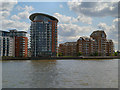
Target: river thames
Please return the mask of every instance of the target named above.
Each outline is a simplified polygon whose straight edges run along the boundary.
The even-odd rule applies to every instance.
[[[2,61],[2,87],[5,88],[118,88],[118,59],[113,59],[107,60],[103,59],[105,60],[35,60],[29,61],[31,60],[22,61],[18,60],[10,61]]]

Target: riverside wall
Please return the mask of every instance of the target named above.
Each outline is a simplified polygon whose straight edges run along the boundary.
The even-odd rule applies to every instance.
[[[70,56],[66,57],[3,57],[2,60],[56,60],[54,59],[58,60],[65,59],[63,60],[71,59],[69,60],[74,59],[120,59],[120,56],[81,56],[77,57],[79,56],[73,57],[68,57]]]

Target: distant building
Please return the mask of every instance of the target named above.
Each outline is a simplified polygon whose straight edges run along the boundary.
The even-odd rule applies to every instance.
[[[28,57],[31,57],[31,48],[28,48]]]
[[[31,56],[33,57],[48,56],[56,56],[57,54],[57,26],[58,20],[54,17],[46,14],[40,13],[35,13],[31,15],[29,16],[31,17],[29,17],[31,21],[30,32],[31,42],[30,46],[31,44]]]
[[[107,40],[106,36],[107,38],[107,36],[105,32],[101,30],[96,30],[98,31],[94,31],[90,36],[91,37],[87,37],[83,36],[85,37],[81,37],[77,40],[78,41],[73,43],[76,43],[77,43],[75,47],[75,44],[72,46],[71,47],[70,43],[68,44],[67,42],[63,44],[59,44],[59,50],[58,52],[63,54],[63,56],[75,56],[79,54],[79,53],[84,56],[90,56],[88,55],[98,56],[96,55],[102,56],[106,56],[113,55],[114,51],[114,44],[112,40]],[[76,52],[74,49],[74,51],[70,48],[73,47],[75,50],[76,47]]]
[[[100,55],[105,56],[106,54],[106,41],[107,41],[105,32],[101,30],[96,30],[98,31],[95,31],[89,36],[95,40],[95,46],[96,44],[95,48],[95,52],[97,52],[99,56]]]
[[[26,37],[21,36],[19,37],[15,37],[15,56],[18,57],[27,57],[28,49],[28,38]]]
[[[15,50],[14,52],[15,48],[14,41],[15,43],[14,38],[10,37],[8,32],[6,31],[0,31],[0,56],[15,56]]]
[[[94,53],[95,50],[94,46],[95,44],[95,40],[91,39],[93,38],[85,37],[80,37],[77,41],[77,54],[80,53],[84,56],[88,56]]]
[[[28,42],[28,38],[26,37],[26,33],[28,33],[24,31],[10,30],[8,31],[10,32],[6,31],[0,31],[0,56],[6,56],[21,57],[27,57]]]
[[[106,45],[107,43],[106,48],[106,55],[109,56],[110,54],[110,56],[114,54],[114,44],[112,40],[107,40]]]
[[[65,42],[67,43],[60,44],[59,47],[58,52],[62,54],[64,56],[76,56],[77,52],[76,51],[77,46],[76,48],[77,43],[75,42]]]

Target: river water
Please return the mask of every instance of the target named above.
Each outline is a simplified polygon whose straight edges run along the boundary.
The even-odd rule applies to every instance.
[[[2,64],[2,87],[5,88],[118,88],[118,59],[112,59],[110,60],[37,60],[29,61],[31,60],[23,61],[18,60],[14,61],[3,61]]]

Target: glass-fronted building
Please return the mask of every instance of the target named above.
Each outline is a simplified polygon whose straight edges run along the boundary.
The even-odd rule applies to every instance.
[[[56,56],[57,54],[57,25],[58,21],[55,17],[47,15],[48,14],[37,13],[33,13],[35,14],[30,15],[30,17],[29,17],[31,21],[30,31],[31,43],[31,55],[32,57],[47,56]]]

